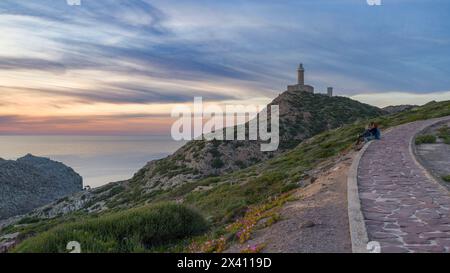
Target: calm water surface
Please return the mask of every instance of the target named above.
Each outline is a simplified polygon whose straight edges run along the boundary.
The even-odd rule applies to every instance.
[[[0,157],[4,159],[16,159],[30,153],[34,155],[48,157],[54,160],[59,161],[71,167],[83,177],[85,185],[89,185],[92,187],[97,187],[110,182],[118,181],[130,178],[142,167],[149,161],[162,158],[172,153],[184,144],[184,142],[176,142],[165,136],[48,136],[0,136]]]

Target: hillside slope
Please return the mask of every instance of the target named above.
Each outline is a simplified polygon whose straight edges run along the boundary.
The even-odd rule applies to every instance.
[[[138,191],[134,191],[132,185],[110,198],[111,206],[118,210],[120,206],[120,200],[127,200],[126,204],[133,203],[137,206],[174,201],[195,209],[203,214],[210,223],[210,230],[202,236],[181,241],[174,245],[167,245],[157,251],[199,251],[203,252],[222,251],[229,245],[235,242],[246,243],[252,235],[255,230],[281,220],[276,210],[296,198],[303,198],[293,196],[293,192],[316,181],[316,177],[325,171],[334,167],[333,162],[339,162],[351,147],[355,140],[355,135],[363,130],[369,119],[340,128],[324,132],[303,142],[291,150],[275,157],[247,168],[217,177],[206,178],[179,187],[157,192],[152,195],[142,196]],[[65,230],[71,227],[67,223],[79,223],[95,217],[107,217],[111,213],[103,212],[99,216],[78,212],[49,220],[29,219],[20,222],[27,225],[16,226],[12,225],[3,229],[2,233],[8,233],[19,232],[25,236],[49,230],[44,237],[40,235],[32,242],[39,243],[45,249],[45,237],[50,235],[58,237],[58,233],[52,231],[55,226],[60,230]],[[450,115],[450,101],[436,103],[430,103],[412,110],[393,115],[380,117],[370,120],[379,122],[383,129],[412,121]],[[103,193],[113,190],[119,186],[115,185],[103,189]],[[143,247],[141,251],[156,251]]]
[[[395,114],[403,111],[410,110],[416,107],[419,107],[416,105],[391,105],[393,106],[389,106],[382,108],[385,111],[390,114]]]
[[[0,219],[10,217],[15,215],[27,213],[36,208],[50,203],[58,199],[82,190],[82,178],[70,168],[61,163],[53,161],[46,158],[35,157],[31,155],[20,158],[16,161],[0,159]]]
[[[386,113],[375,107],[343,97],[330,97],[323,95],[304,92],[292,92],[286,91],[273,100],[269,105],[279,105],[280,115],[280,146],[276,152],[260,152],[260,141],[191,141],[172,155],[164,159],[151,162],[136,174],[133,181],[144,186],[147,192],[162,189],[167,189],[185,183],[213,175],[220,175],[245,168],[273,157],[294,147],[304,140],[321,132],[336,128],[363,119],[372,118]]]
[[[73,211],[84,210],[90,213],[103,211],[116,208],[127,208],[147,201],[162,192],[174,189],[183,185],[208,178],[214,180],[216,176],[222,176],[254,165],[268,160],[291,149],[304,140],[316,134],[360,120],[381,116],[384,112],[378,108],[343,97],[330,97],[320,94],[312,94],[304,92],[283,92],[269,105],[279,105],[280,115],[280,148],[275,152],[260,152],[260,141],[193,141],[189,142],[173,154],[163,159],[151,162],[136,173],[132,179],[123,182],[113,183],[91,191],[81,193],[36,211],[34,215],[41,217],[53,217]]]

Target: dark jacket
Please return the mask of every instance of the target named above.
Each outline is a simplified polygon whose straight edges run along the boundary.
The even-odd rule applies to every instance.
[[[369,131],[374,138],[378,140],[382,139],[381,138],[381,130],[378,128],[373,128],[369,130]]]

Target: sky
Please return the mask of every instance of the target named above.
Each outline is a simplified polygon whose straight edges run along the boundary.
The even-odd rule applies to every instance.
[[[325,92],[327,86],[334,86],[336,94],[379,106],[402,104],[423,104],[432,100],[450,100],[450,0],[382,0],[382,6],[369,6],[365,0],[229,0],[225,1],[211,0],[81,0],[81,6],[68,6],[66,0],[0,0],[0,134],[168,134],[171,124],[170,111],[175,105],[192,104],[195,95],[210,103],[230,104],[267,103],[296,81],[296,68],[301,61],[306,69],[306,82],[316,87],[317,92]]]

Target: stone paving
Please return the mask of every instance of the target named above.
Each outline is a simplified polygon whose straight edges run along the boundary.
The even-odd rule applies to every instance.
[[[450,195],[448,191],[428,176],[418,164],[411,153],[409,148],[410,140],[426,125],[432,125],[436,120],[415,122],[397,127],[384,135],[382,139],[371,144],[361,159],[358,170],[358,184],[362,210],[370,241],[378,241],[381,245],[381,252],[450,252]]]

